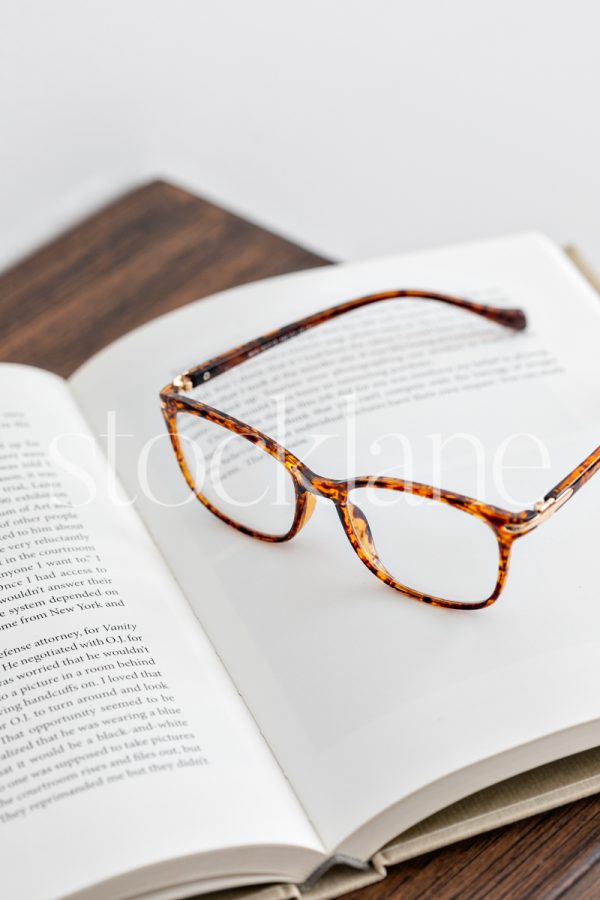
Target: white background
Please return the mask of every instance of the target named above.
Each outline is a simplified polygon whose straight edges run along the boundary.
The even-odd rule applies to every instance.
[[[0,266],[5,266],[120,192],[153,177],[165,177],[216,200],[333,258],[354,258],[537,227],[561,241],[576,241],[596,267],[600,268],[600,114],[600,7],[591,0],[308,0],[56,0],[3,0],[0,10],[0,203]]]

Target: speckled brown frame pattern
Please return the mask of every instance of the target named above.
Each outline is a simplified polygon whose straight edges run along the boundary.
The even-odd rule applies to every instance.
[[[334,480],[316,474],[301,460],[272,438],[233,416],[185,395],[189,391],[257,355],[313,327],[356,309],[378,302],[404,298],[414,298],[437,301],[471,312],[516,331],[526,328],[526,316],[521,309],[495,307],[432,291],[407,289],[375,293],[340,304],[282,327],[217,356],[179,375],[160,392],[162,410],[175,454],[185,480],[196,497],[216,516],[229,525],[252,537],[271,542],[287,541],[294,537],[308,521],[314,509],[317,496],[333,501],[347,537],[359,558],[379,580],[408,597],[434,606],[452,609],[473,610],[488,607],[500,596],[507,577],[511,548],[514,540],[533,530],[566,502],[600,467],[600,446],[531,509],[512,512],[442,488],[388,477],[362,476],[346,480]],[[498,546],[498,572],[495,586],[490,596],[478,602],[464,602],[424,594],[397,581],[380,562],[365,514],[348,498],[354,489],[367,487],[406,492],[446,504],[478,518],[494,531]],[[230,518],[213,505],[197,488],[187,465],[175,420],[180,412],[203,418],[240,436],[269,454],[285,467],[293,479],[296,505],[292,525],[285,534],[273,535],[253,530]]]

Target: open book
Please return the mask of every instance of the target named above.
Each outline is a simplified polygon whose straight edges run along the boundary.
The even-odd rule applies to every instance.
[[[387,259],[320,269],[234,289],[157,319],[102,351],[67,382],[45,371],[8,364],[0,367],[0,863],[3,893],[13,899],[175,897],[242,886],[275,885],[277,896],[296,895],[301,884],[326,897],[345,887],[325,874],[335,863],[357,873],[348,885],[382,876],[385,864],[600,788],[600,612],[597,559],[598,482],[592,481],[550,523],[516,543],[506,588],[494,607],[475,612],[438,609],[413,601],[375,579],[353,553],[331,504],[318,503],[311,520],[293,542],[276,544],[254,540],[222,523],[199,503],[185,483],[164,427],[158,391],[177,374],[280,325],[361,294],[399,288],[425,288],[526,311],[529,326],[518,334],[463,312],[405,300],[358,311],[275,347],[195,390],[206,402],[261,428],[271,428],[282,396],[291,398],[286,445],[317,472],[344,479],[360,472],[393,472],[516,510],[527,509],[600,443],[600,304],[596,292],[559,248],[539,234],[523,235]]]

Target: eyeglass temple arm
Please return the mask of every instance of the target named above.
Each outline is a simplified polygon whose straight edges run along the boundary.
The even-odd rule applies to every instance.
[[[461,298],[435,292],[407,289],[408,290],[389,291],[367,295],[329,308],[272,331],[208,361],[179,376],[177,387],[188,390],[293,337],[311,328],[351,311],[377,302],[399,298],[415,298],[438,301],[476,314],[519,332],[526,328],[527,321],[523,310],[515,308],[501,308],[478,303]]]
[[[569,492],[569,497],[585,485],[600,468],[600,445],[591,453],[573,470],[568,474],[554,487],[550,490],[544,499],[547,500],[554,498],[555,501],[567,492]]]
[[[507,530],[514,534],[524,534],[539,526],[562,507],[579,489],[585,485],[600,468],[600,445],[547,493],[543,499],[534,504],[533,512],[520,522],[508,525]]]

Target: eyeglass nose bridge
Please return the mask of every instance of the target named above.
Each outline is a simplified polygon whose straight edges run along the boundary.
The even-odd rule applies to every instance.
[[[348,499],[348,482],[320,477],[304,466],[294,469],[294,474],[306,498],[298,530],[308,522],[315,508],[317,498],[327,499],[335,504],[339,518],[350,542],[361,559],[365,563],[375,571],[384,569],[379,558],[368,521],[363,511]]]
[[[302,489],[317,498],[321,498],[329,500],[333,502],[337,505],[346,501],[346,483],[320,476],[313,472],[305,466],[301,465],[295,468],[293,473],[295,477]]]

